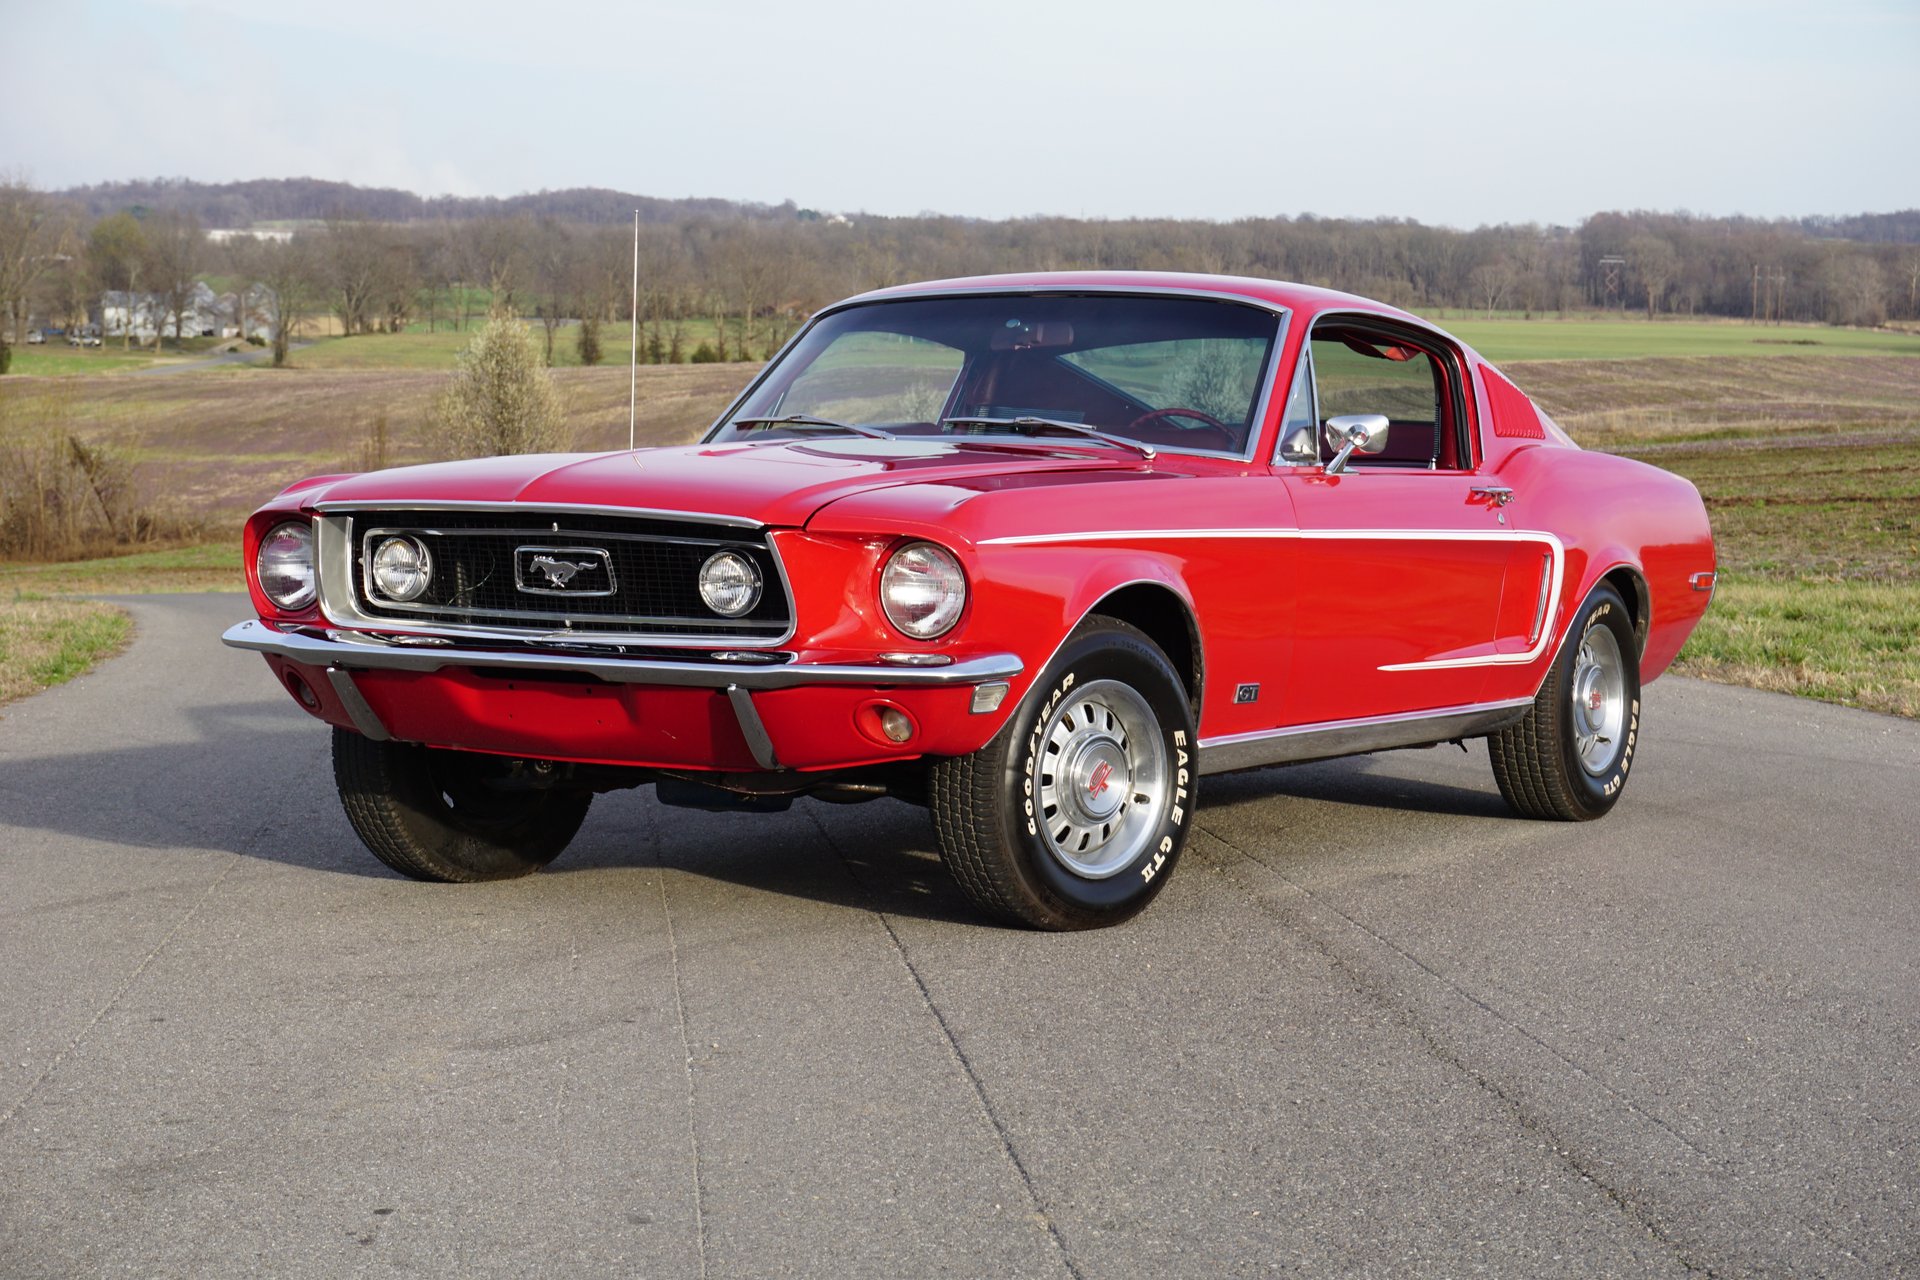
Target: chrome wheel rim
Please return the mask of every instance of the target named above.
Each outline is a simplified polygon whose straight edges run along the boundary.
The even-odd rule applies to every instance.
[[[1041,745],[1032,763],[1036,826],[1054,859],[1074,874],[1087,879],[1104,879],[1121,872],[1144,852],[1165,810],[1168,799],[1169,760],[1158,721],[1140,694],[1124,683],[1102,679],[1078,689],[1051,713],[1041,732]]]
[[[1621,753],[1626,715],[1625,666],[1619,645],[1611,628],[1599,622],[1587,628],[1576,654],[1571,687],[1572,721],[1575,751],[1585,772],[1596,777],[1610,771]]]

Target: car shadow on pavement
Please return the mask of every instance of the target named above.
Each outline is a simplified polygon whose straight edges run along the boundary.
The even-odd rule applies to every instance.
[[[1200,809],[1283,798],[1436,815],[1522,820],[1505,802],[1489,778],[1484,789],[1437,782],[1393,769],[1395,758],[1408,759],[1413,753],[1398,752],[1276,767],[1208,777],[1202,783]]]
[[[9,842],[7,833],[43,830],[133,854],[224,852],[305,870],[407,883],[363,847],[340,808],[332,773],[329,735],[299,711],[253,700],[187,708],[188,724],[162,742],[131,743],[96,751],[36,754],[31,743],[0,758],[0,846]],[[584,829],[544,875],[666,869],[755,890],[920,918],[978,923],[982,919],[953,884],[935,854],[926,812],[890,799],[850,807],[802,800],[784,814],[717,814],[663,807],[643,788],[598,796]],[[655,895],[651,880],[634,878],[632,892]]]
[[[759,893],[771,892],[812,901],[934,921],[980,924],[987,919],[966,899],[940,862],[927,812],[899,801],[883,799],[852,806],[801,800],[785,813],[713,814],[660,806],[647,788],[598,797],[581,834],[545,874],[554,875],[661,868]]]

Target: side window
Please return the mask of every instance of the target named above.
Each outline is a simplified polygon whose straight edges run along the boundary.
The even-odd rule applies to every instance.
[[[1395,332],[1335,322],[1315,327],[1311,344],[1313,374],[1318,395],[1320,458],[1332,455],[1323,430],[1328,419],[1350,414],[1382,414],[1390,423],[1387,448],[1377,455],[1355,455],[1352,466],[1435,468],[1455,468],[1459,450],[1453,433],[1457,425],[1451,358],[1428,350]]]
[[[958,349],[907,335],[858,330],[838,337],[782,395],[777,411],[781,414],[804,414],[840,421],[898,424],[929,423],[937,419],[960,372],[964,357]]]

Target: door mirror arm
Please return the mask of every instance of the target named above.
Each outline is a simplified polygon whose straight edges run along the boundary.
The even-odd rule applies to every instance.
[[[1376,455],[1384,451],[1388,442],[1389,419],[1383,414],[1355,414],[1337,416],[1328,420],[1325,427],[1328,444],[1338,447],[1338,451],[1325,467],[1326,475],[1336,475],[1344,472],[1354,452]]]

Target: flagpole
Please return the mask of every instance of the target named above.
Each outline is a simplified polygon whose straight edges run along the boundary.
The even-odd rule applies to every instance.
[[[630,311],[630,394],[629,417],[629,451],[635,448],[637,404],[638,259],[640,214],[637,208],[634,212],[632,276],[632,299]]]

